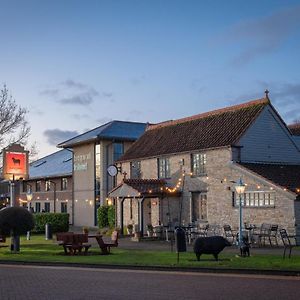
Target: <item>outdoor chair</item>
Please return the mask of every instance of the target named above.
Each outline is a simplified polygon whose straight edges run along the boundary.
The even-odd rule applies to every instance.
[[[269,240],[270,246],[272,246],[271,243],[270,235],[271,229],[271,224],[263,223],[260,228],[259,231],[260,232],[253,232],[252,237],[254,238],[256,237],[258,241],[258,247],[265,246],[265,243],[266,239]]]
[[[208,235],[209,225],[210,224],[207,224],[204,226],[199,225],[197,231],[197,235],[201,237],[206,237]]]
[[[275,224],[271,225],[271,226],[269,234],[269,240],[271,247],[272,245],[272,239],[274,239],[276,243],[276,246],[278,246],[277,234],[278,232],[278,225],[276,224]]]
[[[119,235],[118,231],[114,230],[111,236],[111,242],[107,243],[104,241],[103,240],[101,235],[97,236],[96,235],[96,239],[103,255],[111,254],[110,253],[110,248],[114,247],[118,247],[118,241]]]
[[[296,236],[294,236],[288,235],[286,229],[280,229],[280,235],[283,243],[284,249],[283,258],[285,258],[287,248],[288,250],[289,248],[289,259],[291,256],[292,248],[296,246]]]
[[[233,244],[236,241],[237,237],[237,233],[233,230],[232,230],[231,226],[226,224],[226,225],[223,226],[225,238],[230,242]]]

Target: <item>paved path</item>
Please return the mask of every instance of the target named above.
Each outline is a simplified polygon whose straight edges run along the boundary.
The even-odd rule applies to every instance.
[[[52,299],[58,300],[63,299],[125,299],[136,300],[141,299],[145,300],[176,299],[203,299],[207,300],[216,299],[256,299],[271,300],[283,299],[288,300],[299,299],[300,287],[300,278],[276,276],[267,277],[255,275],[234,275],[169,272],[141,271],[125,270],[94,269],[62,267],[18,266],[12,265],[0,265],[0,300],[6,300],[15,299],[19,300]]]

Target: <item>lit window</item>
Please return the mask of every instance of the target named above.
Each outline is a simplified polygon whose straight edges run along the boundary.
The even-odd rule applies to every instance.
[[[196,153],[194,154],[192,154],[191,165],[192,163],[191,167],[193,175],[199,176],[204,175],[206,175],[206,154]]]
[[[61,190],[67,190],[68,186],[68,179],[66,178],[62,178],[61,181]]]
[[[50,191],[51,189],[51,183],[48,179],[45,183],[45,191]]]
[[[274,207],[275,205],[276,196],[275,192],[263,191],[248,191],[243,194],[241,199],[243,208],[244,207]],[[239,198],[236,193],[233,192],[233,198],[234,206],[237,207],[239,206]]]
[[[171,177],[170,166],[169,158],[159,158],[158,161],[158,177],[161,178],[169,178]]]

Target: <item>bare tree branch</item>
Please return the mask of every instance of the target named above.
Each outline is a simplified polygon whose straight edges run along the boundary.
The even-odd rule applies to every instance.
[[[2,149],[4,145],[6,146],[13,143],[19,143],[23,145],[27,143],[28,138],[30,134],[30,127],[26,119],[27,110],[17,104],[10,94],[5,84],[1,90],[0,88],[0,146]]]

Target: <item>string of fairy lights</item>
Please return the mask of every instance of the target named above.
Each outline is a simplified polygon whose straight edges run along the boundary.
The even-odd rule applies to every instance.
[[[180,191],[182,191],[182,186],[184,178],[188,176],[193,177],[197,177],[198,175],[192,172],[187,173],[183,171],[177,180],[177,181],[174,185],[170,186],[161,187],[160,189],[162,192],[166,192],[172,194],[174,194]],[[254,186],[258,191],[268,191],[266,190],[274,191],[274,187],[269,185],[263,184],[249,184],[247,182],[243,183],[245,184],[246,188],[251,186],[251,191],[255,191],[253,190]],[[211,180],[215,180],[221,183],[226,184],[231,184],[236,183],[236,182],[225,177],[226,178],[217,178],[210,176],[202,176],[202,179],[204,179],[207,181]],[[281,187],[282,191],[286,191],[289,190],[285,187]],[[300,194],[300,188],[296,188],[295,191]],[[147,191],[150,195],[152,193],[152,189],[150,189]],[[276,185],[275,182],[274,185]]]
[[[165,192],[170,194],[174,194],[178,192],[182,191],[182,187],[184,179],[188,176],[193,177],[197,177],[197,174],[196,174],[192,172],[187,173],[183,171],[177,180],[177,181],[174,185],[161,187],[160,190],[161,192]],[[221,183],[229,184],[230,183],[234,183],[236,182],[232,180],[228,180],[228,178],[215,178],[211,176],[202,176],[201,178],[206,180],[207,181],[212,180],[216,180],[220,182]],[[268,189],[273,192],[274,188],[275,187],[264,185],[263,186],[263,191],[267,191]],[[262,191],[262,185],[258,184],[251,184],[252,188],[254,185],[258,191]],[[24,204],[30,202],[30,201],[19,198],[19,200],[20,204]],[[94,201],[86,199],[85,200],[86,203],[92,205]],[[288,190],[285,186],[280,188],[284,191]],[[296,188],[295,191],[300,194],[300,188]],[[154,191],[150,189],[146,191],[150,194]],[[60,200],[68,203],[68,199],[64,200]],[[245,186],[249,186],[248,183],[244,182]],[[111,198],[106,198],[107,203],[110,199]],[[38,196],[36,200],[40,200]],[[49,201],[48,197],[45,201]],[[78,202],[77,198],[74,202]],[[141,193],[139,193],[139,196],[141,196]],[[130,197],[130,195],[127,196]],[[58,201],[58,199],[55,200]]]

